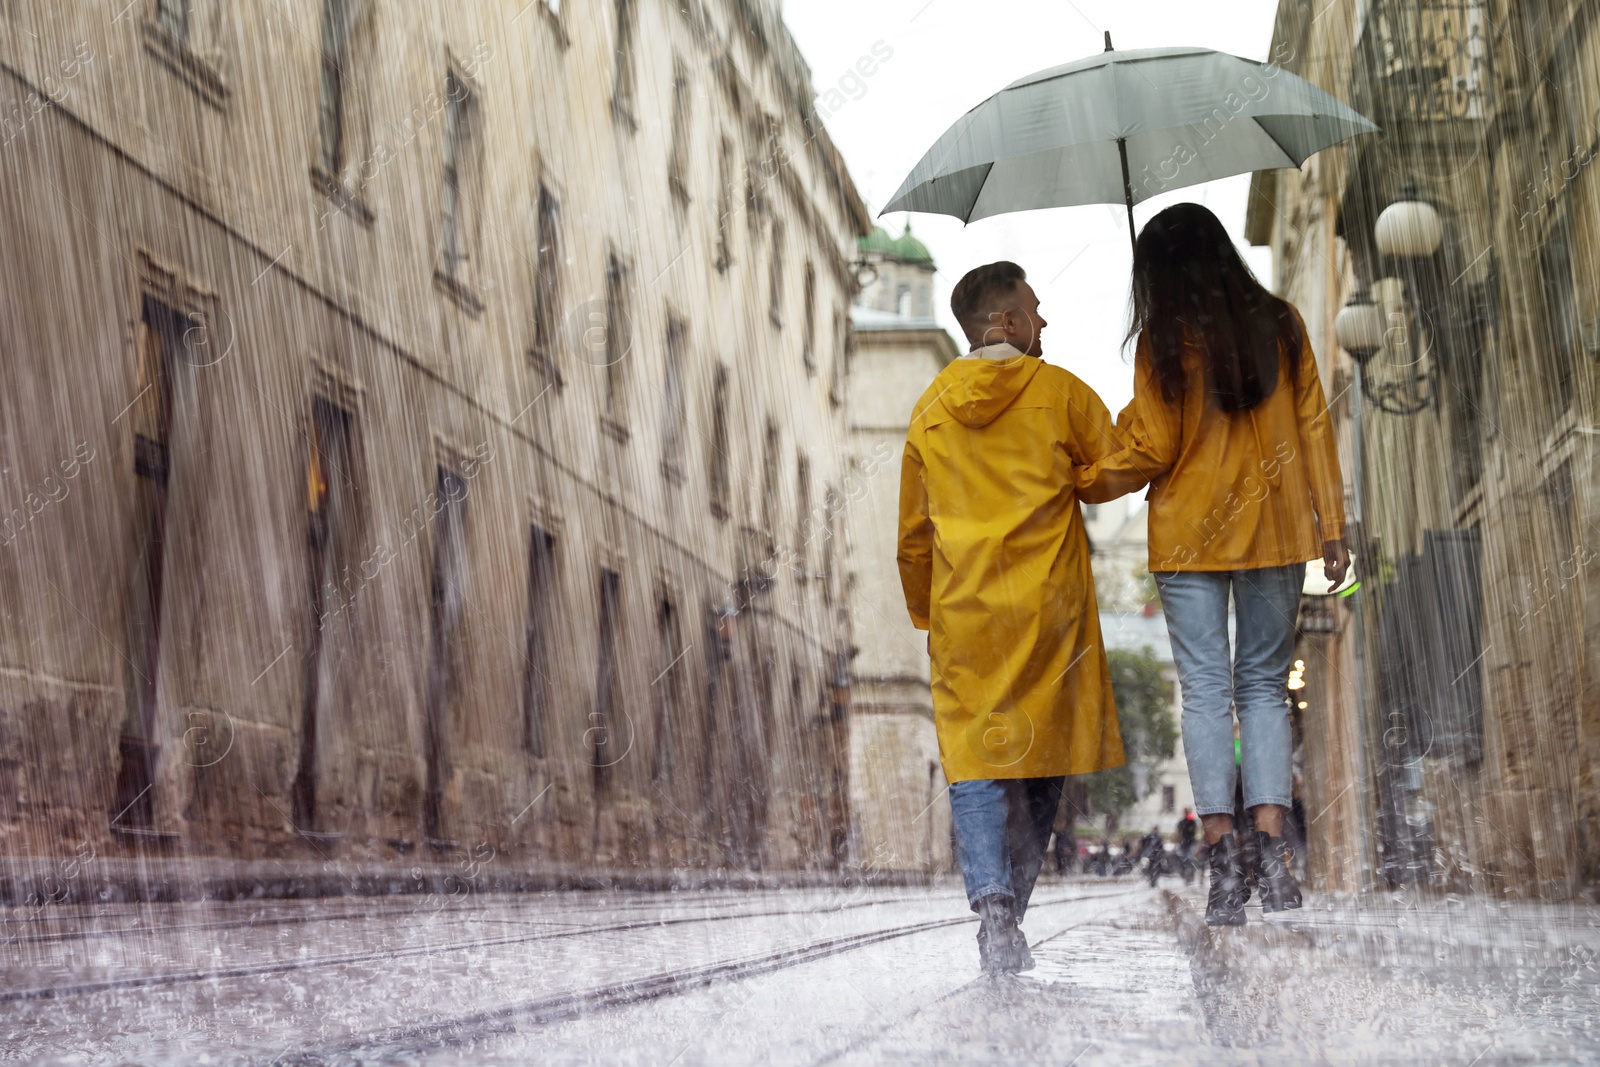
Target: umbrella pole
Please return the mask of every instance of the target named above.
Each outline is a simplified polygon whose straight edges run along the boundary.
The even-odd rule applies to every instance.
[[[1126,146],[1126,139],[1118,137],[1116,141],[1119,151],[1124,188],[1130,241],[1130,246],[1136,248],[1136,236],[1133,215],[1133,195]]]

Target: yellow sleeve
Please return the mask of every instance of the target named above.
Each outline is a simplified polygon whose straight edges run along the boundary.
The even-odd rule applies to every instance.
[[[1181,415],[1164,401],[1145,342],[1141,338],[1135,359],[1135,395],[1112,426],[1106,409],[1096,396],[1093,412],[1085,405],[1086,424],[1080,428],[1084,456],[1075,458],[1081,465],[1074,471],[1078,498],[1087,503],[1104,502],[1138,490],[1166,471],[1176,461],[1181,437]]]
[[[906,443],[902,461],[900,494],[897,560],[908,611],[915,627],[922,630],[930,629],[930,615],[934,529],[931,521],[925,481],[925,470],[913,430]]]
[[[1296,412],[1301,443],[1306,452],[1307,474],[1322,541],[1338,540],[1345,538],[1344,485],[1331,420],[1310,339],[1297,312],[1296,317],[1301,329],[1300,367],[1296,383]]]

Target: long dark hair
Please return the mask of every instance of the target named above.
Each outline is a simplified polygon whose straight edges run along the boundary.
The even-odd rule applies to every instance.
[[[1280,341],[1286,346],[1291,376],[1297,376],[1301,334],[1291,306],[1264,288],[1238,254],[1225,228],[1212,212],[1199,204],[1183,203],[1162,210],[1145,225],[1136,242],[1133,256],[1132,321],[1124,343],[1145,336],[1157,378],[1167,402],[1175,402],[1184,392],[1184,371],[1180,360],[1186,347],[1194,347],[1203,357],[1210,391],[1223,412],[1247,411],[1272,394],[1278,385]]]

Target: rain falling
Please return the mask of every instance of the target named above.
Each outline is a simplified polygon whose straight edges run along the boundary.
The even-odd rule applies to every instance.
[[[1600,8],[1586,0],[229,0],[0,0],[0,1061],[49,1064],[1600,1064],[1600,587]]]

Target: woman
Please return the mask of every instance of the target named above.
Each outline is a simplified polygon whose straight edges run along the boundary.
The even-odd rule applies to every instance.
[[[1212,925],[1243,925],[1248,890],[1233,822],[1235,778],[1232,711],[1238,710],[1244,803],[1252,812],[1262,859],[1259,882],[1264,912],[1300,907],[1300,892],[1287,862],[1282,819],[1291,802],[1291,740],[1286,687],[1293,656],[1296,613],[1307,561],[1321,555],[1329,580],[1337,586],[1347,570],[1341,472],[1316,364],[1300,314],[1257,282],[1215,215],[1197,204],[1179,204],[1153,217],[1135,243],[1130,341],[1136,340],[1134,398],[1118,419],[1118,451],[1078,472],[1079,498],[1087,503],[1110,499],[1149,484],[1149,564],[1161,597],[1181,686],[1183,739],[1212,874],[1206,921]],[[1238,647],[1229,655],[1229,594],[1233,597]]]

